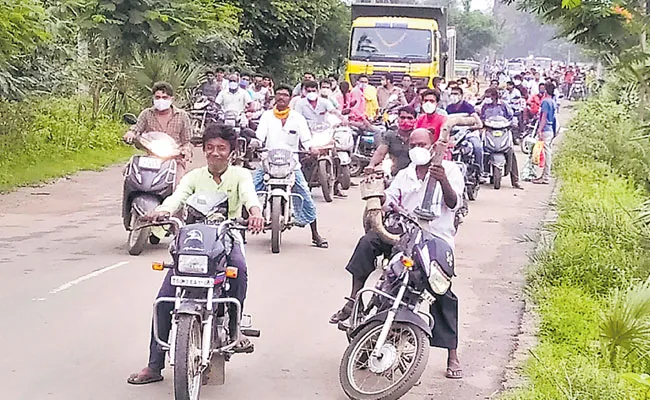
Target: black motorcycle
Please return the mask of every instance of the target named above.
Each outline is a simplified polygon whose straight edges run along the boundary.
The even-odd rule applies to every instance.
[[[173,217],[147,224],[142,227],[173,224],[177,235],[170,248],[172,263],[152,263],[152,269],[157,270],[173,269],[171,284],[176,287],[176,296],[158,298],[154,303],[153,331],[156,342],[170,353],[170,363],[173,368],[174,390],[175,400],[198,400],[202,384],[221,385],[225,383],[225,363],[230,360],[243,336],[260,337],[260,330],[250,329],[251,321],[250,316],[241,315],[241,304],[237,299],[228,296],[229,280],[238,277],[237,267],[227,266],[226,254],[242,240],[237,232],[247,229],[243,220],[236,221],[226,220],[228,196],[224,193],[213,195],[194,194],[187,201],[188,225]],[[164,303],[174,303],[169,343],[158,337],[158,308]],[[247,352],[254,351],[250,347]]]
[[[467,137],[474,132],[466,128],[454,128],[453,136],[455,145],[452,151],[452,160],[458,164],[464,172],[466,192],[468,199],[473,201],[477,199],[480,187],[481,169],[474,155],[474,147]]]
[[[342,388],[349,398],[357,400],[393,400],[401,398],[417,383],[426,368],[434,320],[429,310],[435,299],[434,294],[443,295],[450,289],[454,266],[453,249],[444,241],[421,229],[416,217],[409,215],[402,210],[395,209],[385,217],[384,235],[389,243],[393,243],[392,253],[380,279],[373,288],[364,288],[357,295],[349,322],[339,322],[339,329],[344,330],[350,342],[342,358],[339,373]],[[367,194],[374,191],[378,197],[383,191],[383,180],[377,179],[374,188],[368,189],[368,181],[361,182],[365,200],[371,199],[375,194]],[[373,294],[365,307],[361,297],[365,294]]]

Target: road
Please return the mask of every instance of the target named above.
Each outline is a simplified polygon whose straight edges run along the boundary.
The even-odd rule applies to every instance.
[[[125,248],[126,235],[120,221],[121,167],[114,167],[102,172],[84,172],[66,180],[37,188],[26,188],[0,197],[0,310],[0,386],[3,399],[12,400],[127,400],[172,399],[171,369],[167,368],[163,382],[141,387],[127,385],[126,376],[146,366],[151,305],[164,275],[149,268],[152,261],[168,259],[165,242],[135,258],[127,255]],[[337,378],[340,359],[347,344],[344,334],[328,323],[329,316],[343,304],[343,297],[349,294],[350,278],[344,267],[362,231],[361,216],[363,205],[357,190],[352,189],[348,199],[337,199],[329,205],[315,192],[321,231],[330,241],[330,249],[312,248],[308,230],[294,229],[284,237],[281,255],[271,255],[268,236],[250,238],[247,247],[250,280],[246,308],[261,331],[254,354],[237,356],[228,364],[226,386],[205,388],[201,399],[332,400],[345,399]],[[504,368],[514,344],[522,309],[522,271],[531,243],[519,239],[533,233],[545,210],[552,186],[526,184],[524,191],[513,190],[507,180],[500,191],[483,187],[457,237],[457,275],[453,287],[460,300],[460,357],[465,369],[465,380],[451,381],[444,378],[446,352],[434,349],[421,382],[404,399],[462,399],[487,398],[500,388]]]

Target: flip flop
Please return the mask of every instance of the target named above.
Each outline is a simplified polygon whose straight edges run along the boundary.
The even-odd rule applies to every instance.
[[[316,247],[321,248],[325,248],[323,249],[329,248],[329,246],[328,241],[324,238],[320,238],[320,240],[312,240],[313,245]]]
[[[446,372],[445,377],[449,379],[462,379],[463,377],[463,373],[462,369],[460,369],[452,370],[451,368],[447,368]]]
[[[161,381],[165,378],[161,375],[147,375],[141,376],[140,373],[134,373],[127,379],[127,383],[134,385],[144,385]]]

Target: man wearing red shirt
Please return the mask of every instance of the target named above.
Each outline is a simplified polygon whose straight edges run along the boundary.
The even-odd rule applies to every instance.
[[[442,126],[446,120],[446,116],[441,115],[435,112],[440,100],[440,94],[437,90],[429,89],[422,93],[421,97],[422,101],[421,107],[422,111],[421,115],[417,118],[415,128],[423,128],[428,129],[431,133],[434,144],[438,140]]]

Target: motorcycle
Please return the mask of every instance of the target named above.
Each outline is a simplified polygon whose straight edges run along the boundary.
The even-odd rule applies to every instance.
[[[334,128],[335,154],[335,164],[337,180],[340,183],[343,190],[348,190],[351,186],[351,173],[352,153],[354,146],[354,140],[352,130],[346,126],[338,126]]]
[[[295,183],[295,172],[296,162],[293,154],[290,150],[282,149],[269,150],[262,161],[262,165],[264,172],[264,181],[266,190],[258,192],[263,208],[263,214],[265,218],[267,229],[271,229],[271,251],[276,254],[280,252],[281,240],[282,232],[289,229],[293,226],[293,205],[292,198],[297,197],[302,201],[302,197],[292,193],[292,188]]]
[[[249,151],[248,146],[248,140],[242,136],[242,130],[249,126],[249,122],[244,113],[239,113],[232,110],[228,110],[223,113],[223,122],[225,126],[230,126],[234,129],[237,136],[237,141],[235,155],[235,160],[233,161],[233,165],[242,166],[246,160],[246,156]]]
[[[480,178],[481,176],[480,167],[475,159],[474,152],[474,147],[471,142],[467,140],[468,136],[476,133],[466,128],[454,128],[454,147],[452,150],[452,160],[458,164],[464,172],[466,193],[467,198],[472,201],[476,200],[480,187]]]
[[[224,193],[212,195],[194,194],[187,201],[188,215],[195,215],[194,222],[186,225],[175,217],[142,225],[151,227],[173,224],[177,233],[176,238],[170,247],[171,263],[154,262],[151,268],[157,271],[172,270],[171,284],[176,287],[176,297],[161,297],[154,302],[153,327],[155,341],[169,353],[170,364],[173,368],[174,390],[174,400],[198,400],[203,382],[207,379],[207,384],[222,386],[225,382],[225,363],[230,360],[243,336],[260,337],[260,331],[251,328],[251,318],[247,314],[240,317],[242,306],[237,299],[228,296],[229,280],[237,278],[238,268],[226,265],[226,252],[239,240],[238,231],[246,230],[245,221],[226,220],[228,196]],[[158,336],[158,308],[164,303],[173,303],[172,324],[168,343]]]
[[[190,112],[190,116],[192,123],[192,136],[189,141],[195,146],[200,146],[202,143],[202,138],[205,127],[208,123],[213,123],[223,119],[223,114],[218,105],[211,101],[206,96],[200,96],[192,105]]]
[[[383,274],[374,287],[364,288],[357,294],[349,323],[341,322],[338,327],[346,333],[349,343],[342,357],[339,373],[341,386],[348,397],[355,400],[393,400],[401,398],[418,382],[427,366],[432,331],[435,322],[429,310],[435,299],[434,294],[443,295],[450,289],[454,262],[453,251],[446,242],[421,229],[417,219],[402,210],[394,210],[386,215],[385,223],[388,230],[400,234],[387,234],[394,245],[388,262],[384,262]],[[368,190],[368,181],[362,181],[362,191],[366,200],[371,196],[380,196],[383,191],[383,179],[375,179],[374,189]],[[368,306],[364,306],[363,294],[372,294]]]
[[[334,131],[330,123],[326,123],[318,124],[314,123],[310,125],[312,137],[312,148],[318,149],[318,154],[316,160],[308,158],[304,158],[302,164],[302,169],[310,188],[316,187],[320,186],[326,202],[332,202],[334,193],[334,183],[336,174],[335,167],[335,146]]]
[[[127,245],[129,254],[135,256],[141,254],[148,240],[154,245],[160,240],[151,234],[151,229],[136,229],[135,227],[140,218],[152,211],[162,203],[164,199],[172,194],[175,189],[178,159],[181,158],[180,148],[173,138],[162,132],[148,132],[134,138],[136,147],[146,151],[147,155],[135,155],[131,157],[124,171],[124,177],[122,207],[123,224],[128,233]],[[125,123],[133,124],[137,123],[137,117],[128,113],[124,118]]]
[[[484,146],[485,156],[484,160],[485,164],[485,169],[490,175],[490,179],[493,184],[495,189],[500,189],[502,177],[509,175],[511,159],[506,155],[513,146],[512,132],[509,128],[512,122],[503,116],[489,118],[484,123],[485,128]]]
[[[536,134],[539,121],[536,117],[531,123],[527,124],[526,129],[522,137],[520,145],[522,153],[529,155],[534,147],[537,141]]]

